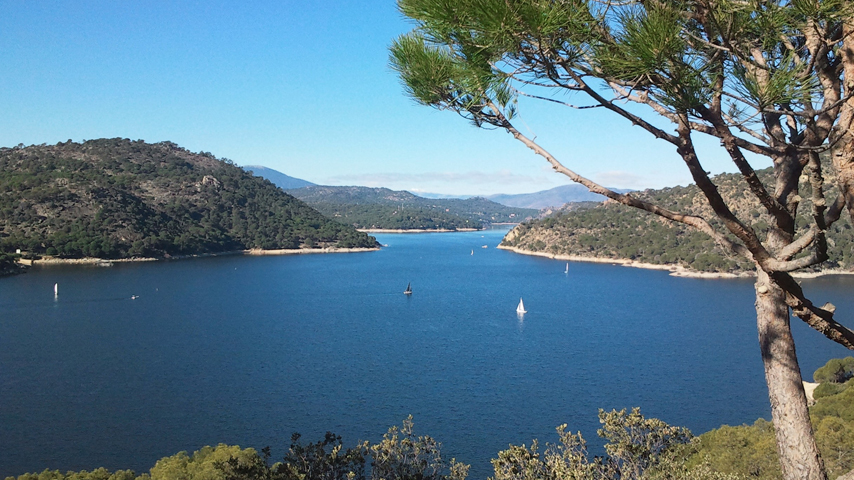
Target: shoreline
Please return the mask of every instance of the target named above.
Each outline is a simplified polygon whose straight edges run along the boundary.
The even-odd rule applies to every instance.
[[[730,273],[724,272],[703,272],[690,269],[680,265],[669,265],[645,263],[626,259],[616,259],[559,254],[554,254],[543,252],[534,252],[513,247],[500,245],[496,248],[524,255],[537,256],[558,260],[577,262],[610,264],[643,269],[668,271],[670,276],[690,278],[709,279],[720,279],[753,278],[757,275],[753,272]],[[814,278],[833,275],[854,275],[854,271],[835,269],[829,269],[821,272],[792,272],[791,275],[796,278]]]
[[[358,231],[366,233],[440,233],[479,231],[483,229],[471,228],[460,228],[458,229],[357,229]]]
[[[98,265],[109,266],[115,263],[127,263],[184,260],[186,259],[238,255],[260,256],[271,255],[294,255],[328,253],[356,253],[378,251],[381,247],[343,248],[328,247],[316,249],[277,249],[271,250],[253,249],[186,255],[179,255],[159,258],[153,257],[144,257],[117,259],[105,259],[90,257],[72,259],[46,258],[35,260],[25,260],[20,263],[27,266],[35,265],[39,266],[48,265]]]

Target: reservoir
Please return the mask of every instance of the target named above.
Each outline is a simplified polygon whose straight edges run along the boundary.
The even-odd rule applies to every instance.
[[[306,442],[320,441],[327,430],[341,435],[346,446],[360,440],[379,441],[387,429],[413,414],[416,434],[430,435],[443,444],[443,456],[473,465],[468,478],[482,479],[492,474],[489,460],[511,443],[556,442],[555,427],[566,422],[569,431],[581,431],[596,454],[599,450],[597,409],[641,407],[642,414],[687,427],[697,434],[724,424],[750,423],[770,413],[757,340],[752,280],[674,278],[663,272],[600,264],[570,263],[522,255],[496,249],[506,229],[480,232],[376,235],[387,248],[369,253],[277,256],[231,256],[98,267],[58,266],[33,268],[28,274],[0,279],[0,477],[44,470],[132,469],[145,473],[161,457],[220,443],[259,448],[272,446],[274,461],[281,458],[294,431]],[[850,327],[854,316],[854,277],[833,276],[802,281],[805,291],[816,304],[835,303],[839,320]],[[804,379],[829,359],[850,353],[793,318],[793,327]],[[515,313],[521,297],[528,313]],[[411,282],[412,295],[402,294]]]

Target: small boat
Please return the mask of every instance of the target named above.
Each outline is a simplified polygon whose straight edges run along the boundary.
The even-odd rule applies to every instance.
[[[481,248],[485,249],[488,248],[488,245],[483,245]]]
[[[406,295],[410,295],[412,294],[411,283],[410,281],[407,286],[405,291],[403,293]]]
[[[520,300],[520,301],[517,307],[516,312],[519,314],[523,314],[528,312],[526,311],[521,297]]]
[[[566,263],[565,273],[568,273],[569,269],[569,263]]]
[[[55,283],[54,288],[54,295],[57,296],[58,296],[58,283]]]
[[[473,250],[471,250],[471,255],[473,255]]]
[[[131,298],[133,300],[137,299],[138,298],[140,297],[137,295],[132,295]]]

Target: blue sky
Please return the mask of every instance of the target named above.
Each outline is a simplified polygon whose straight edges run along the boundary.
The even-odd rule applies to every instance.
[[[546,163],[504,132],[477,129],[454,114],[419,106],[406,96],[388,62],[388,46],[395,37],[412,29],[391,0],[318,2],[276,1],[208,1],[64,2],[0,1],[0,113],[0,147],[121,136],[153,142],[169,140],[193,151],[207,151],[242,165],[263,165],[319,184],[362,185],[451,194],[527,193],[569,183],[568,179],[551,172]],[[615,188],[661,187],[689,183],[688,171],[670,146],[604,112],[520,102],[521,128],[577,172]],[[733,170],[714,141],[702,144],[705,169],[716,173]]]

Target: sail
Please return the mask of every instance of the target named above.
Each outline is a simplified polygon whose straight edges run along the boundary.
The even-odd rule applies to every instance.
[[[527,311],[526,311],[522,300],[520,297],[520,301],[518,306],[517,307],[516,312],[519,313],[527,313]]]
[[[412,293],[411,284],[411,282],[409,282],[407,286],[405,291],[403,293],[408,295]]]

